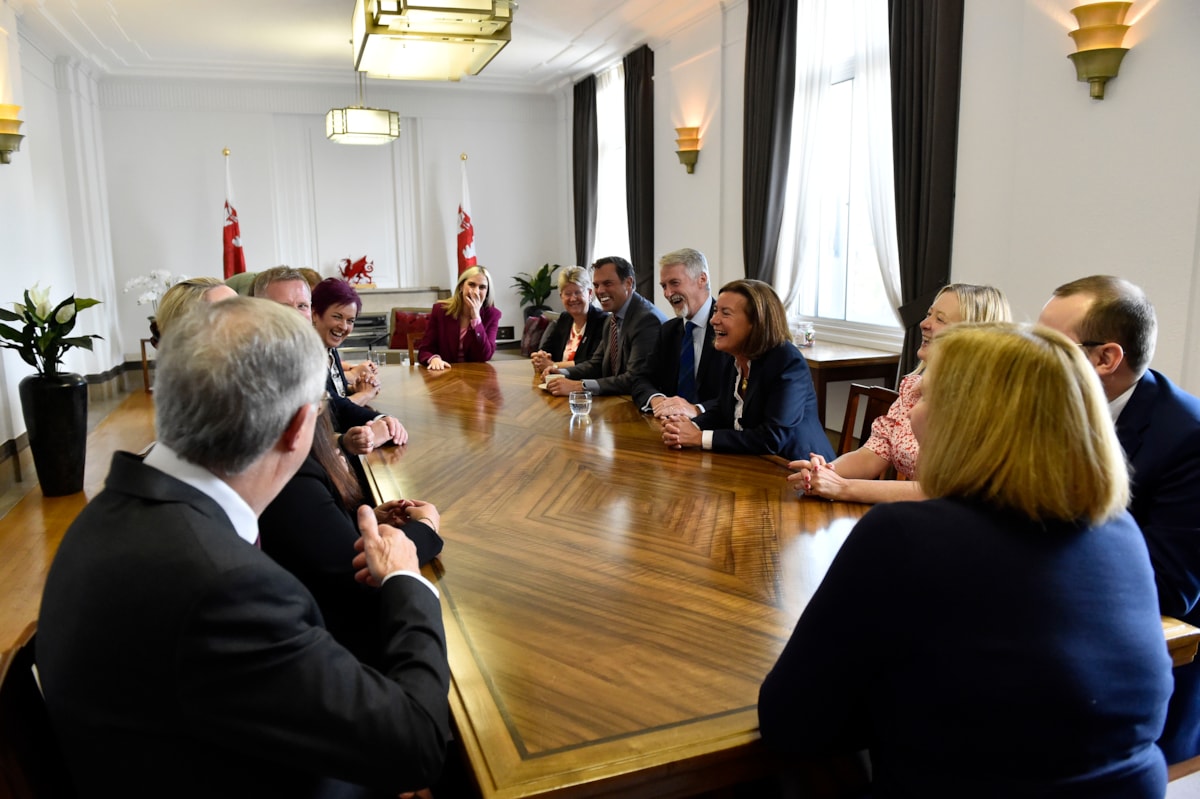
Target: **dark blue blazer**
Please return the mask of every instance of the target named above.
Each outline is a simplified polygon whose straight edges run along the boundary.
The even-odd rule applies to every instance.
[[[637,407],[644,408],[652,395],[660,393],[668,397],[678,395],[679,371],[679,354],[682,348],[686,322],[683,317],[675,317],[662,324],[648,372],[637,376],[632,391],[632,398]],[[721,392],[723,369],[730,356],[715,349],[713,345],[715,332],[711,325],[706,323],[705,338],[696,375],[697,402],[709,403]],[[709,321],[716,307],[715,301],[710,306]]]
[[[1149,369],[1142,377],[1116,423],[1117,434],[1131,467],[1132,497],[1129,509],[1142,531],[1153,565],[1161,612],[1200,626],[1200,399],[1180,390],[1161,374]],[[1163,736],[1159,743],[1171,763],[1200,754],[1200,661],[1175,669],[1175,687]]]
[[[806,361],[792,342],[784,342],[752,362],[744,400],[740,431],[734,429],[734,388],[738,378],[736,365],[732,357],[727,359],[719,385],[719,393],[713,405],[693,420],[702,430],[713,430],[713,451],[779,456],[787,460],[807,459],[812,452],[833,460],[834,453],[818,416],[816,393]]]

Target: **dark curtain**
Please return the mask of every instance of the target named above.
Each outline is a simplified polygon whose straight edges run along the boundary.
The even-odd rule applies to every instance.
[[[575,240],[576,254],[575,265],[590,266],[594,244],[597,212],[596,203],[597,192],[598,156],[596,103],[596,76],[588,76],[574,85],[573,108],[573,183]]]
[[[921,341],[918,326],[937,291],[949,281],[953,222],[964,0],[889,0],[894,167],[902,305],[899,311],[906,332],[899,373],[910,372],[917,365],[916,352]]]
[[[654,203],[653,104],[654,55],[648,46],[644,45],[623,58],[626,126],[626,192],[631,261],[635,269],[637,291],[645,297],[653,298],[656,281],[654,262]]]
[[[743,189],[743,255],[746,276],[773,284],[776,271],[776,253],[781,226],[790,148],[796,62],[796,0],[749,0],[748,10],[744,102]]]

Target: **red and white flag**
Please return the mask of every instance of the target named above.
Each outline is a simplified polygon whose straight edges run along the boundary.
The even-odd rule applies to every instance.
[[[227,280],[235,274],[246,272],[245,254],[243,250],[237,213],[233,204],[232,190],[230,176],[228,151],[225,151],[226,195],[224,212],[225,216],[223,230],[223,254],[224,276]]]
[[[474,235],[474,229],[471,217],[469,195],[466,170],[466,155],[461,158],[462,180],[462,197],[458,211],[457,251],[458,271],[459,276],[469,268],[475,266],[477,262]]]

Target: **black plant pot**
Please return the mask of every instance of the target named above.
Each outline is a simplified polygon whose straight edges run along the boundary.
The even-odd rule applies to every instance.
[[[83,490],[86,445],[88,392],[86,380],[80,375],[70,373],[53,375],[32,375],[22,379],[19,385],[19,394],[36,471],[43,495],[49,497],[69,495]]]
[[[551,310],[549,306],[539,304],[537,305],[532,305],[524,307],[523,310],[524,318],[528,319],[533,316],[543,316],[545,311]]]

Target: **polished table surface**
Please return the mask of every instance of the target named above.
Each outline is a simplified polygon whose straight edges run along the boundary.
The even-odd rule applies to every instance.
[[[567,796],[683,797],[754,777],[771,768],[757,740],[756,691],[855,521],[869,506],[798,498],[786,487],[786,468],[766,458],[665,449],[657,425],[624,397],[597,397],[587,418],[572,418],[565,400],[536,389],[528,361],[503,361],[492,364],[460,364],[441,374],[409,366],[384,367],[384,389],[374,405],[402,419],[412,436],[407,447],[379,450],[367,458],[381,498],[409,497],[435,502],[441,513],[445,552],[426,572],[441,590],[452,674],[451,707],[468,758],[485,797]],[[1192,659],[1200,630],[1164,618],[1164,629],[1177,664]]]
[[[386,366],[376,407],[400,417],[412,436],[406,448],[378,450],[367,459],[382,497],[423,498],[439,506],[446,548],[432,574],[442,594],[453,679],[451,702],[463,744],[485,796],[684,796],[754,776],[765,768],[757,736],[756,698],[759,685],[786,642],[796,619],[854,522],[868,506],[797,499],[784,480],[788,470],[764,458],[665,449],[655,421],[639,413],[626,397],[596,397],[589,417],[572,419],[565,400],[536,389],[528,361],[503,361],[492,364],[460,364],[441,374],[405,366]]]

